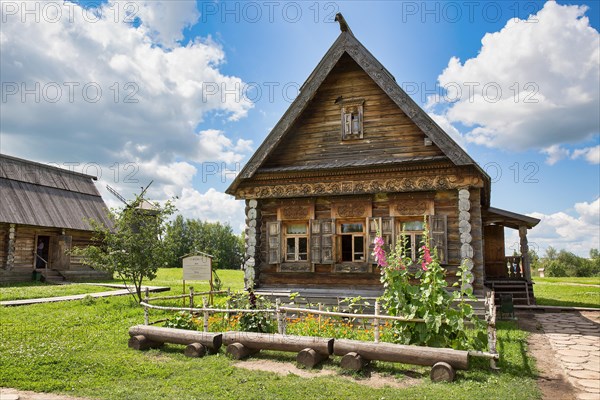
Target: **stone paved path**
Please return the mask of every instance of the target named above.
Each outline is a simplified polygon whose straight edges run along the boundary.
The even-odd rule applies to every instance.
[[[593,321],[584,317],[579,313],[540,313],[535,316],[541,325],[555,353],[556,361],[563,369],[569,380],[579,392],[576,399],[585,400],[600,400],[600,320]]]

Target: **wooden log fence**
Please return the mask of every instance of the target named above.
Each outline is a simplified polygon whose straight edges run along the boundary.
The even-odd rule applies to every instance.
[[[144,325],[136,325],[129,329],[130,338],[128,343],[129,347],[138,350],[143,350],[160,347],[165,343],[178,344],[187,346],[184,354],[195,357],[203,356],[207,352],[212,354],[217,353],[222,344],[222,333],[212,333],[172,328],[156,327]]]
[[[298,352],[297,361],[308,368],[312,368],[333,354],[342,357],[341,364],[342,368],[358,371],[374,360],[432,366],[430,376],[433,381],[452,381],[455,376],[454,369],[467,369],[469,357],[489,358],[492,369],[496,369],[496,362],[499,356],[496,350],[495,317],[495,306],[493,302],[493,292],[486,294],[486,319],[488,327],[489,352],[469,351],[400,345],[380,342],[379,324],[383,320],[400,321],[408,323],[425,323],[423,319],[393,316],[381,314],[379,302],[376,300],[374,314],[365,314],[329,311],[324,311],[319,303],[319,309],[280,306],[281,302],[277,299],[275,309],[230,309],[228,303],[226,308],[217,308],[207,307],[204,296],[202,308],[194,307],[194,296],[201,293],[194,293],[192,288],[190,292],[190,307],[172,307],[153,305],[149,301],[179,298],[183,296],[166,296],[150,299],[148,292],[143,302],[145,326],[133,327],[130,331],[130,346],[139,349],[158,347],[164,342],[188,345],[184,354],[199,357],[214,349],[199,341],[178,339],[179,335],[164,337],[143,334],[139,327],[149,328],[149,310],[184,311],[203,315],[203,334],[208,334],[209,315],[217,313],[260,313],[275,314],[278,334],[270,334],[246,332],[225,332],[220,339],[227,347],[227,354],[236,359],[242,359],[257,353],[261,350],[289,351]],[[320,327],[322,316],[363,319],[372,321],[374,329],[374,342],[366,342],[342,339],[295,336],[285,335],[285,321],[288,313],[317,315]]]

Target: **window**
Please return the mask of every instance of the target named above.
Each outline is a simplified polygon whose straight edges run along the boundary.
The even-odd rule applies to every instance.
[[[361,262],[366,260],[365,255],[365,245],[364,240],[365,236],[364,231],[364,223],[341,223],[340,226],[341,250],[341,262]]]
[[[285,257],[286,261],[308,261],[308,243],[307,224],[303,223],[290,223],[286,225],[286,229],[285,231],[286,237],[285,241],[286,245],[286,255]]]
[[[360,99],[343,100],[341,113],[342,117],[342,140],[361,139],[363,138],[363,106],[364,100]]]
[[[422,221],[405,221],[400,223],[400,233],[398,239],[400,243],[404,243],[405,255],[411,258],[414,263],[419,257],[419,248],[423,245],[424,237],[423,239],[424,222]]]

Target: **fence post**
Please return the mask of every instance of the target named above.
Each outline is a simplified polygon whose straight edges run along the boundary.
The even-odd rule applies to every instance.
[[[149,325],[149,311],[148,306],[144,306],[144,321],[145,325]],[[146,285],[145,290],[145,297],[144,302],[147,304],[149,304],[149,289]]]
[[[209,324],[209,314],[207,310],[206,309],[207,306],[205,297],[202,298],[202,299],[204,311],[204,332],[208,332]]]
[[[191,310],[194,306],[194,289],[191,285],[189,288],[189,299],[190,309],[190,313],[192,312]]]
[[[282,314],[280,310],[281,300],[278,298],[276,298],[276,314],[278,333],[280,334],[284,334],[284,330]]]
[[[380,313],[380,308],[379,299],[376,299],[375,304],[375,312],[374,310],[375,318],[373,319],[374,329],[374,341],[375,343],[379,343],[380,336],[379,321],[378,317]]]
[[[321,315],[319,312],[318,319],[318,328],[320,332],[321,330]],[[318,309],[319,311],[323,311],[323,305],[320,303],[318,303]]]
[[[226,299],[226,309],[229,310],[230,308],[230,292],[228,288],[228,295]],[[230,312],[226,312],[225,315],[226,320],[229,324],[230,316]]]

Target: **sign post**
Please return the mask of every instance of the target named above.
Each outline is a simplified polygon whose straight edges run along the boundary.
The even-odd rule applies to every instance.
[[[212,268],[212,260],[213,256],[203,253],[198,252],[193,255],[186,256],[182,259],[183,269],[183,290],[185,294],[185,280],[208,280],[210,284],[210,293],[209,298],[211,306],[213,303],[213,297],[212,293],[213,289]]]

